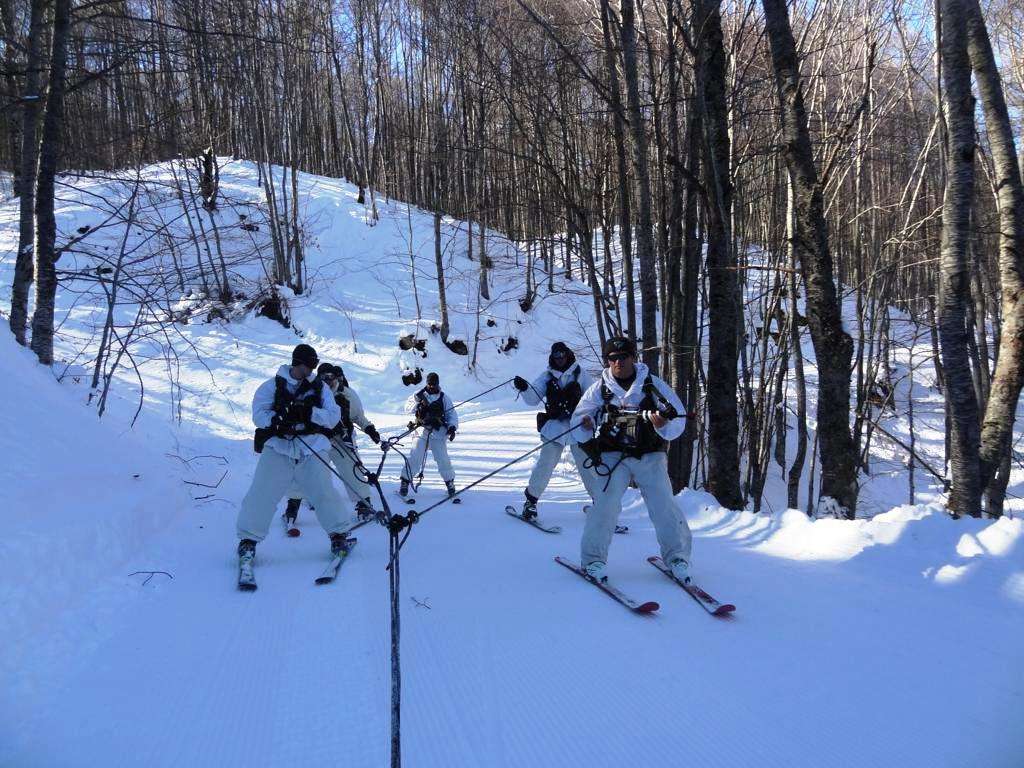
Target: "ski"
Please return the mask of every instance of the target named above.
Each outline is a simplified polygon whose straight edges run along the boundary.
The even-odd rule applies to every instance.
[[[735,606],[727,603],[722,603],[710,595],[700,587],[691,582],[684,583],[675,578],[670,570],[659,556],[652,556],[647,559],[652,565],[681,587],[710,614],[716,616],[725,616],[735,611]]]
[[[526,519],[510,505],[504,508],[507,514],[520,520],[544,532],[554,534],[561,533],[562,529],[560,526],[549,526],[542,522],[538,518]]]
[[[301,535],[301,531],[296,527],[296,517],[291,517],[286,514],[281,516],[285,529],[286,535],[290,537],[297,537]]]
[[[323,585],[331,583],[334,581],[343,562],[347,559],[358,540],[354,538],[349,539],[348,548],[337,555],[332,556],[331,561],[322,573],[315,580],[316,585]]]
[[[410,506],[416,504],[417,500],[416,495],[411,497],[401,497],[404,502]],[[462,500],[461,496],[448,496],[449,500],[454,504],[461,504]]]
[[[555,561],[572,571],[588,582],[597,587],[621,604],[638,614],[649,614],[658,610],[660,606],[657,602],[651,601],[641,603],[631,598],[617,588],[605,582],[599,582],[588,576],[584,570],[575,564],[557,555]]]
[[[244,564],[239,563],[238,588],[241,591],[254,591],[258,588],[255,580],[252,560]]]
[[[616,524],[614,532],[616,534],[625,534],[629,532],[629,527],[624,525]],[[583,506],[583,513],[588,514],[593,506],[588,504]]]

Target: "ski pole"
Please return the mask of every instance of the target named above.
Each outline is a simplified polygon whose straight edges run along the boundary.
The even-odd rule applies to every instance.
[[[514,377],[498,384],[467,399],[453,405],[449,408],[445,409],[443,415],[500,388],[513,381]],[[410,434],[421,426],[420,424],[414,424],[401,434],[387,439],[390,443],[394,444]]]
[[[553,442],[577,429],[581,425],[575,425],[547,440],[542,438],[540,444],[458,490],[452,495],[446,497],[430,506],[421,512],[417,513],[417,519],[434,509],[455,498],[463,493],[524,459],[542,448],[547,444]]]
[[[375,488],[381,498],[382,506],[389,515],[389,509],[378,479],[380,468],[382,468],[386,454],[385,450],[377,473],[371,473],[365,469],[365,465],[362,467],[366,474],[367,479],[362,481]],[[307,448],[313,456],[317,458],[331,473],[347,486],[347,482],[336,469],[313,448],[305,441],[301,435],[295,435],[295,438]],[[371,517],[365,520],[359,521],[346,531],[347,534],[376,519]]]

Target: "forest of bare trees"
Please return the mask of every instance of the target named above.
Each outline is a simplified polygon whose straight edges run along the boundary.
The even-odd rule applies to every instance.
[[[12,174],[22,213],[9,320],[13,335],[48,364],[53,360],[54,300],[63,243],[56,237],[54,199],[61,172],[114,171],[180,158],[195,165],[200,209],[218,207],[217,156],[243,157],[259,165],[269,214],[271,279],[301,294],[304,277],[297,171],[346,178],[358,186],[372,223],[379,199],[399,199],[465,221],[477,232],[480,295],[488,297],[490,260],[483,233],[494,229],[516,242],[527,256],[520,305],[527,308],[560,277],[574,280],[592,299],[597,335],[629,334],[697,417],[669,454],[673,484],[706,486],[724,506],[759,508],[772,464],[788,478],[790,507],[810,464],[815,511],[854,517],[860,478],[871,472],[871,442],[888,439],[878,421],[884,409],[913,409],[893,394],[915,371],[894,364],[901,338],[911,335],[931,349],[927,365],[946,401],[946,468],[921,463],[905,442],[908,465],[941,476],[953,514],[1001,514],[1014,453],[1014,423],[1024,372],[1024,160],[1019,153],[1024,92],[1024,5],[1007,0],[936,0],[934,4],[763,0],[290,0],[0,0],[0,168]],[[226,303],[234,290],[214,252],[189,278]],[[803,338],[814,350],[817,413],[808,413]]]

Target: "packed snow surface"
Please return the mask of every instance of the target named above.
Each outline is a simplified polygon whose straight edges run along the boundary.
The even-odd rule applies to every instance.
[[[564,337],[594,369],[587,296],[579,284],[565,284],[525,314],[520,308],[523,254],[496,236],[489,242],[497,262],[474,369],[428,331],[437,314],[431,216],[380,200],[381,219],[372,227],[353,187],[336,180],[303,176],[301,197],[310,221],[310,292],[292,302],[292,330],[264,318],[184,325],[179,330],[196,353],[180,355],[181,401],[167,384],[165,362],[154,352],[141,367],[146,395],[133,429],[137,385],[130,370],[117,378],[108,414],[99,422],[86,406],[88,370],[57,380],[7,337],[0,341],[0,376],[5,534],[0,543],[0,767],[388,765],[390,652],[386,533],[370,524],[333,586],[312,584],[327,560],[328,542],[306,506],[300,513],[301,538],[287,538],[277,521],[257,551],[257,593],[235,589],[235,514],[255,466],[248,409],[253,392],[302,338],[326,360],[340,361],[383,435],[405,428],[403,369],[438,370],[443,387],[457,403],[518,373],[531,378],[542,370],[550,342]],[[1024,753],[1024,528],[1019,511],[1001,520],[950,520],[926,474],[919,470],[917,505],[905,505],[907,482],[899,451],[876,455],[877,474],[864,481],[870,515],[856,521],[814,520],[785,506],[784,484],[774,472],[764,513],[722,510],[708,494],[687,490],[676,499],[695,532],[693,575],[705,589],[738,609],[729,619],[714,619],[644,560],[658,549],[641,498],[628,490],[621,521],[631,530],[613,541],[608,573],[630,595],[662,604],[654,617],[635,616],[552,561],[555,555],[577,558],[585,495],[568,461],[559,466],[539,513],[564,533],[546,535],[503,514],[506,504],[520,505],[532,456],[468,491],[462,506],[441,505],[416,524],[401,555],[404,765],[414,768],[461,766],[676,766],[1020,768]],[[537,445],[533,414],[507,386],[461,407],[462,428],[451,450],[460,488]],[[474,346],[477,264],[465,258],[466,226],[446,218],[443,229],[454,334]],[[89,193],[114,194],[101,180],[83,180],[63,192],[62,232],[90,222]],[[92,330],[98,308],[79,301],[62,329],[58,349],[67,360]],[[220,181],[235,200],[260,197],[253,166],[228,162]],[[14,251],[17,211],[11,202],[0,208],[0,250]],[[941,429],[923,415],[918,444],[941,464]],[[417,506],[421,510],[443,496],[430,464]],[[397,347],[406,332],[427,339],[427,358]],[[388,459],[383,484],[395,511],[398,463]],[[917,382],[922,414],[936,413],[936,393]],[[380,452],[360,437],[363,458],[376,464]],[[411,269],[415,269],[423,322],[417,324]],[[238,224],[227,205],[217,215],[225,229]],[[892,417],[887,429],[905,435],[906,423]],[[500,352],[511,335],[519,348]]]

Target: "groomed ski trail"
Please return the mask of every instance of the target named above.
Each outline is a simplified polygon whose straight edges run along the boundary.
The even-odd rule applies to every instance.
[[[622,589],[662,603],[657,619],[642,621],[552,562],[554,554],[574,555],[582,528],[581,491],[563,463],[540,507],[545,519],[563,526],[563,535],[549,537],[505,520],[504,505],[517,502],[531,465],[529,459],[465,495],[463,506],[442,505],[416,525],[402,554],[403,758],[409,768],[486,765],[513,768],[584,765],[594,768],[673,763],[706,766],[1012,766],[1022,741],[1019,729],[986,724],[992,712],[1011,711],[1024,685],[1010,645],[1024,628],[1020,607],[995,594],[987,602],[913,576],[925,551],[875,548],[843,562],[772,557],[757,549],[773,532],[738,513],[697,514],[695,502],[679,499],[695,517],[694,573],[707,588],[744,606],[732,622],[713,622],[644,560],[656,545],[649,521],[631,495],[623,516],[633,533],[613,540],[608,572]],[[199,505],[153,541],[125,571],[159,568],[175,575],[140,586],[137,577],[83,588],[77,616],[102,616],[102,626],[54,626],[53,633],[87,630],[77,653],[53,657],[45,635],[26,658],[33,678],[4,696],[0,765],[282,766],[336,762],[371,768],[387,765],[388,711],[387,536],[375,524],[360,529],[360,543],[329,590],[311,583],[328,561],[328,541],[305,506],[299,514],[304,536],[288,540],[275,525],[257,551],[258,592],[242,595],[235,587],[234,503]],[[536,443],[530,413],[467,419],[451,451],[460,486]],[[242,498],[254,462],[247,443],[229,457],[235,470],[217,496],[230,503]],[[966,625],[985,647],[966,664],[954,664]],[[441,497],[442,487],[429,463],[420,507]],[[387,490],[397,482],[397,465],[388,465]],[[957,709],[957,728],[947,727],[951,707]],[[943,535],[931,522],[919,530]]]

